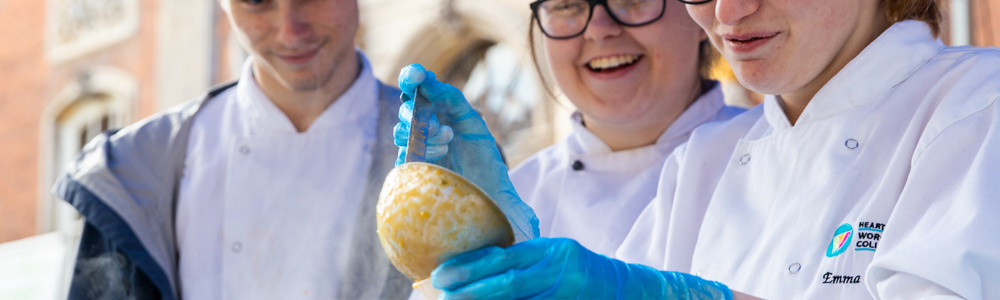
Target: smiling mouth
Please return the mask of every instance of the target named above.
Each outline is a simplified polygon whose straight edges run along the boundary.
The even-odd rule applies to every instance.
[[[772,34],[768,35],[757,36],[738,38],[734,38],[726,39],[731,42],[744,43],[752,42],[758,40],[764,39],[771,38],[777,35],[777,33]]]
[[[635,63],[641,59],[643,55],[619,55],[615,56],[605,57],[595,59],[590,61],[586,65],[591,71],[600,72],[606,72],[629,66]]]
[[[283,54],[278,54],[278,56],[285,59],[289,59],[293,60],[295,59],[299,59],[311,56],[317,52],[319,48],[318,47],[307,51],[297,53]]]
[[[305,51],[299,50],[295,51],[282,50],[273,52],[274,55],[284,61],[291,64],[301,64],[310,60],[319,53],[328,41],[329,40],[322,40],[317,43],[303,47],[295,47],[301,49],[306,49]],[[288,51],[288,53],[284,52]]]

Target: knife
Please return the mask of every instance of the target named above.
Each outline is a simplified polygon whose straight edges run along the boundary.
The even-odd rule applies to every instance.
[[[404,163],[415,162],[426,162],[425,158],[429,131],[429,123],[433,114],[433,108],[432,104],[420,94],[418,86],[414,92],[412,115],[410,133],[405,154]]]

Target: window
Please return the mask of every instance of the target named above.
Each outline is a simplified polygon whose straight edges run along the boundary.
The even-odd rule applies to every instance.
[[[51,188],[68,164],[74,160],[83,146],[94,137],[106,130],[119,128],[131,122],[138,89],[138,80],[129,73],[110,67],[91,67],[78,74],[76,80],[69,83],[50,101],[41,118],[42,135],[40,148],[41,152],[40,167],[38,209],[38,234],[56,231],[71,236],[79,234],[80,218],[72,206],[50,194]]]
[[[60,113],[56,119],[54,152],[55,156],[55,174],[60,174],[67,164],[72,161],[87,142],[102,132],[114,128],[120,127],[122,123],[121,112],[116,112],[110,95],[101,93],[82,95]],[[81,218],[74,208],[67,203],[58,199],[52,198],[50,221],[47,227],[53,230],[63,231],[74,230],[74,223]]]

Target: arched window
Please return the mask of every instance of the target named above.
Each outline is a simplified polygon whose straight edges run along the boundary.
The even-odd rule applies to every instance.
[[[46,249],[45,252],[38,252],[30,258],[46,262],[49,269],[36,272],[36,276],[52,276],[54,265],[59,265],[58,283],[39,284],[48,292],[59,297],[65,297],[68,285],[73,272],[73,265],[82,228],[82,218],[71,205],[51,195],[50,191],[58,176],[62,175],[68,163],[74,160],[83,146],[91,139],[105,130],[118,128],[132,121],[138,89],[138,80],[127,72],[109,67],[93,67],[79,73],[74,81],[68,83],[50,100],[40,118],[41,126],[37,217],[38,239],[34,246]],[[62,256],[61,261],[53,259]]]
[[[103,93],[81,95],[60,113],[56,118],[54,151],[55,157],[54,171],[58,174],[76,157],[85,144],[100,133],[113,128],[121,128],[123,121],[121,117],[122,113],[116,110],[110,95]],[[80,217],[76,210],[67,203],[58,199],[52,199],[48,228],[58,231],[67,231],[74,230],[74,224]]]
[[[42,117],[42,154],[40,170],[38,217],[39,233],[58,231],[73,235],[79,230],[80,217],[71,205],[51,195],[50,189],[69,163],[73,161],[86,143],[102,132],[111,129],[120,128],[131,121],[135,101],[138,82],[134,77],[123,71],[106,67],[96,67],[80,73],[75,81],[67,85],[50,103]]]

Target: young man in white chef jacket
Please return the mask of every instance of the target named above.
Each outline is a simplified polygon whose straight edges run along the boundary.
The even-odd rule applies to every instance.
[[[400,92],[375,80],[368,60],[353,44],[359,24],[356,0],[285,1],[220,0],[236,36],[250,54],[238,82],[215,88],[203,98],[153,116],[118,131],[106,133],[92,140],[57,183],[54,192],[77,208],[86,220],[70,294],[72,299],[258,299],[394,299],[409,296],[411,283],[391,266],[380,247],[374,228],[374,206],[385,174],[391,169],[397,152],[390,136],[396,121]]]

